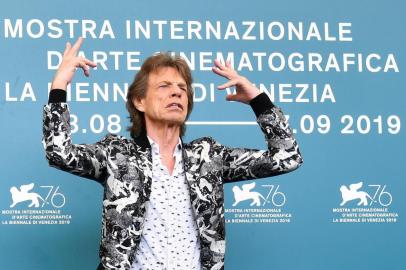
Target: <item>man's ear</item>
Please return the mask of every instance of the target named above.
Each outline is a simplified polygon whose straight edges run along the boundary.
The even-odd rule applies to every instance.
[[[136,108],[138,110],[142,112],[145,112],[144,99],[134,98],[133,100],[133,104]]]

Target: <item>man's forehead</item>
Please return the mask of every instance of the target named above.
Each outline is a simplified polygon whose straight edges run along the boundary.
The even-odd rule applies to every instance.
[[[174,74],[181,76],[179,72],[176,68],[172,67],[158,67],[158,68],[150,72],[152,73],[149,74],[157,76],[163,76],[167,74],[168,75],[172,76]]]
[[[177,69],[172,67],[160,67],[150,73],[149,80],[157,81],[164,80],[173,82],[171,81],[183,82],[184,84],[185,80],[184,79]]]

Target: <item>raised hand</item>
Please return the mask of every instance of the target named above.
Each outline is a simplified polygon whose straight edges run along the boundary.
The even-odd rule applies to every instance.
[[[66,47],[63,56],[62,61],[54,77],[52,84],[51,89],[56,89],[54,88],[62,89],[66,90],[67,85],[71,82],[77,68],[81,68],[87,78],[90,75],[89,72],[90,67],[96,67],[96,63],[89,60],[84,57],[78,57],[77,55],[81,46],[83,42],[83,38],[81,36],[72,47],[69,42],[66,43]]]
[[[221,64],[217,59],[214,62],[215,66],[212,68],[213,72],[219,75],[228,79],[229,81],[217,87],[219,90],[223,90],[227,88],[235,86],[236,88],[236,94],[229,94],[226,96],[226,100],[231,101],[236,101],[241,102],[247,104],[260,93],[260,90],[253,85],[248,79],[240,75],[233,69],[228,61],[226,61],[225,65]]]

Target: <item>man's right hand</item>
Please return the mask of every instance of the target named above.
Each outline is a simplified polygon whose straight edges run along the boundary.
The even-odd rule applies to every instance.
[[[51,89],[61,89],[66,90],[67,86],[71,82],[77,68],[81,68],[83,70],[86,77],[90,76],[89,71],[90,67],[96,67],[96,63],[89,60],[84,57],[78,57],[77,55],[81,46],[83,42],[83,38],[81,36],[72,47],[68,41],[63,55],[62,61],[54,77],[52,84]]]

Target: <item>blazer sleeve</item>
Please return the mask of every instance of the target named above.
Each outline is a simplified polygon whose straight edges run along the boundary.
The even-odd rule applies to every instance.
[[[268,177],[283,174],[297,169],[303,162],[300,150],[286,119],[281,109],[273,104],[265,93],[262,93],[256,97],[250,103],[257,117],[257,122],[265,137],[265,141],[267,145],[267,150],[262,150],[243,148],[231,148],[221,145],[223,162],[222,173],[224,183]]]
[[[43,132],[42,143],[45,150],[46,158],[50,166],[83,177],[94,180],[104,185],[107,175],[107,169],[106,146],[111,138],[108,134],[101,140],[94,144],[73,144],[71,138],[71,130],[69,120],[70,118],[69,107],[66,102],[54,102],[50,99],[51,102],[43,106]]]

